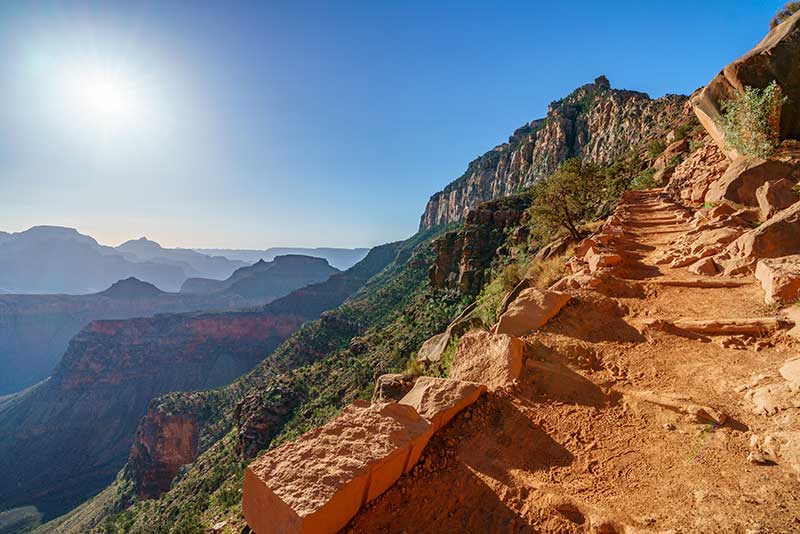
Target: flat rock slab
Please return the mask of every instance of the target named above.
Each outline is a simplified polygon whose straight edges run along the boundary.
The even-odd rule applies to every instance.
[[[689,416],[693,422],[700,423],[711,423],[720,426],[724,425],[729,417],[723,412],[711,407],[694,403],[689,397],[683,395],[672,393],[658,393],[650,391],[625,391],[624,395],[629,398],[638,401],[656,405],[681,414]]]
[[[347,408],[334,420],[258,458],[246,468],[242,506],[248,524],[255,533],[308,534],[335,533],[345,526],[364,504],[378,496],[415,465],[433,432],[432,424],[422,417],[410,405],[395,403],[370,405],[355,403]]]
[[[485,384],[492,391],[509,385],[519,378],[522,368],[523,342],[518,338],[505,334],[493,334],[486,332],[471,332],[461,338],[451,367],[450,376],[455,379]]]
[[[418,379],[412,389],[398,403],[413,407],[422,417],[431,422],[434,433],[446,425],[451,419],[461,411],[475,402],[487,389],[485,385],[459,380],[423,376]]]
[[[551,319],[556,316],[561,309],[571,298],[569,294],[560,291],[544,290],[536,288],[528,288],[520,293],[516,299],[510,303],[507,310],[503,313],[494,329],[495,334],[507,334],[515,336],[525,335],[543,326]]]
[[[760,282],[765,294],[765,303],[770,304],[778,303],[783,304],[791,304],[800,301],[800,255],[791,255],[782,257],[759,260],[756,267],[755,276]]]
[[[669,326],[692,333],[708,335],[764,335],[780,329],[790,327],[792,323],[775,317],[762,317],[757,318],[723,319],[701,320],[682,319],[673,321],[668,321],[657,319],[651,319],[644,322],[644,326],[665,331],[665,326]]]

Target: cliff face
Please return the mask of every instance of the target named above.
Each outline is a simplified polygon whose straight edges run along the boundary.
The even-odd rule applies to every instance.
[[[561,162],[572,157],[580,157],[599,162],[606,162],[650,141],[662,137],[685,113],[686,97],[675,94],[652,100],[646,93],[612,89],[607,79],[601,76],[593,83],[580,87],[564,99],[551,103],[546,118],[535,120],[516,130],[506,143],[498,146],[471,162],[464,174],[430,199],[421,218],[420,227],[424,229],[463,220],[468,210],[481,202],[509,195],[552,173]]]
[[[128,460],[137,490],[137,495],[141,498],[153,498],[168,490],[171,482],[181,466],[193,461],[197,450],[197,423],[195,418],[181,415],[172,415],[150,409],[141,422]]]
[[[485,281],[485,274],[498,250],[509,238],[517,242],[524,242],[527,238],[526,227],[521,225],[531,201],[529,195],[521,194],[479,204],[468,212],[464,226],[457,230],[448,232],[433,243],[436,257],[430,269],[430,285],[437,288],[456,288],[463,294],[474,295],[479,292]],[[510,237],[507,229],[518,227]]]

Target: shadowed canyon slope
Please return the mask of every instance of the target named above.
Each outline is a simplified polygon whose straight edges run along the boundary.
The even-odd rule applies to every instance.
[[[49,517],[68,510],[109,483],[127,458],[137,425],[151,399],[164,393],[217,387],[228,383],[251,369],[305,322],[315,318],[328,307],[336,307],[393,257],[379,248],[347,272],[334,275],[325,281],[310,285],[259,309],[217,313],[163,314],[148,318],[93,321],[70,341],[69,348],[51,378],[21,393],[0,399],[0,469],[4,474],[0,487],[0,509],[33,504]],[[329,273],[331,269],[324,260],[313,259],[315,263],[321,262]],[[43,465],[50,465],[45,471],[36,468]]]

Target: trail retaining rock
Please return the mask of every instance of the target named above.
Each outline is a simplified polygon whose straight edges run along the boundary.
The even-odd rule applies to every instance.
[[[511,303],[505,313],[503,313],[494,329],[495,334],[508,334],[516,336],[524,335],[541,327],[558,314],[561,309],[570,299],[570,295],[557,291],[542,290],[537,288],[530,288],[521,292],[519,296]]]
[[[371,405],[356,403],[345,409],[336,419],[321,427],[305,434],[295,441],[273,450],[251,463],[246,470],[242,506],[248,525],[258,534],[311,534],[334,533],[343,528],[364,504],[378,496],[415,465],[433,432],[433,426],[409,405],[394,403]]]
[[[461,338],[451,368],[450,376],[455,379],[464,380],[485,384],[491,390],[510,385],[515,380],[519,378],[522,367],[523,343],[519,338],[503,334],[491,334],[487,332],[472,332]]]
[[[760,281],[765,294],[765,303],[770,304],[778,303],[783,304],[790,304],[800,301],[800,255],[792,255],[779,258],[763,259],[758,262],[755,272],[755,277]]]
[[[461,411],[475,402],[487,389],[485,385],[465,381],[424,376],[418,379],[411,390],[398,403],[413,407],[422,417],[431,422],[434,433],[446,425],[451,419]]]

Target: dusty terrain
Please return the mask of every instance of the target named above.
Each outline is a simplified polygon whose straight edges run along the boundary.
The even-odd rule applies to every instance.
[[[764,294],[753,276],[733,279],[713,277],[715,285],[729,280],[732,287],[693,287],[696,280],[712,280],[654,263],[670,241],[690,228],[679,208],[658,189],[629,196],[621,208],[628,216],[618,250],[624,261],[598,290],[579,290],[557,317],[525,339],[524,365],[518,386],[485,396],[434,436],[418,466],[356,516],[345,531],[400,533],[441,532],[644,533],[800,533],[800,487],[797,452],[784,445],[782,456],[762,444],[797,438],[800,424],[797,388],[789,388],[779,369],[798,355],[799,341],[782,329],[735,336],[704,335],[662,326],[656,320],[780,317],[780,309],[764,305]]]

